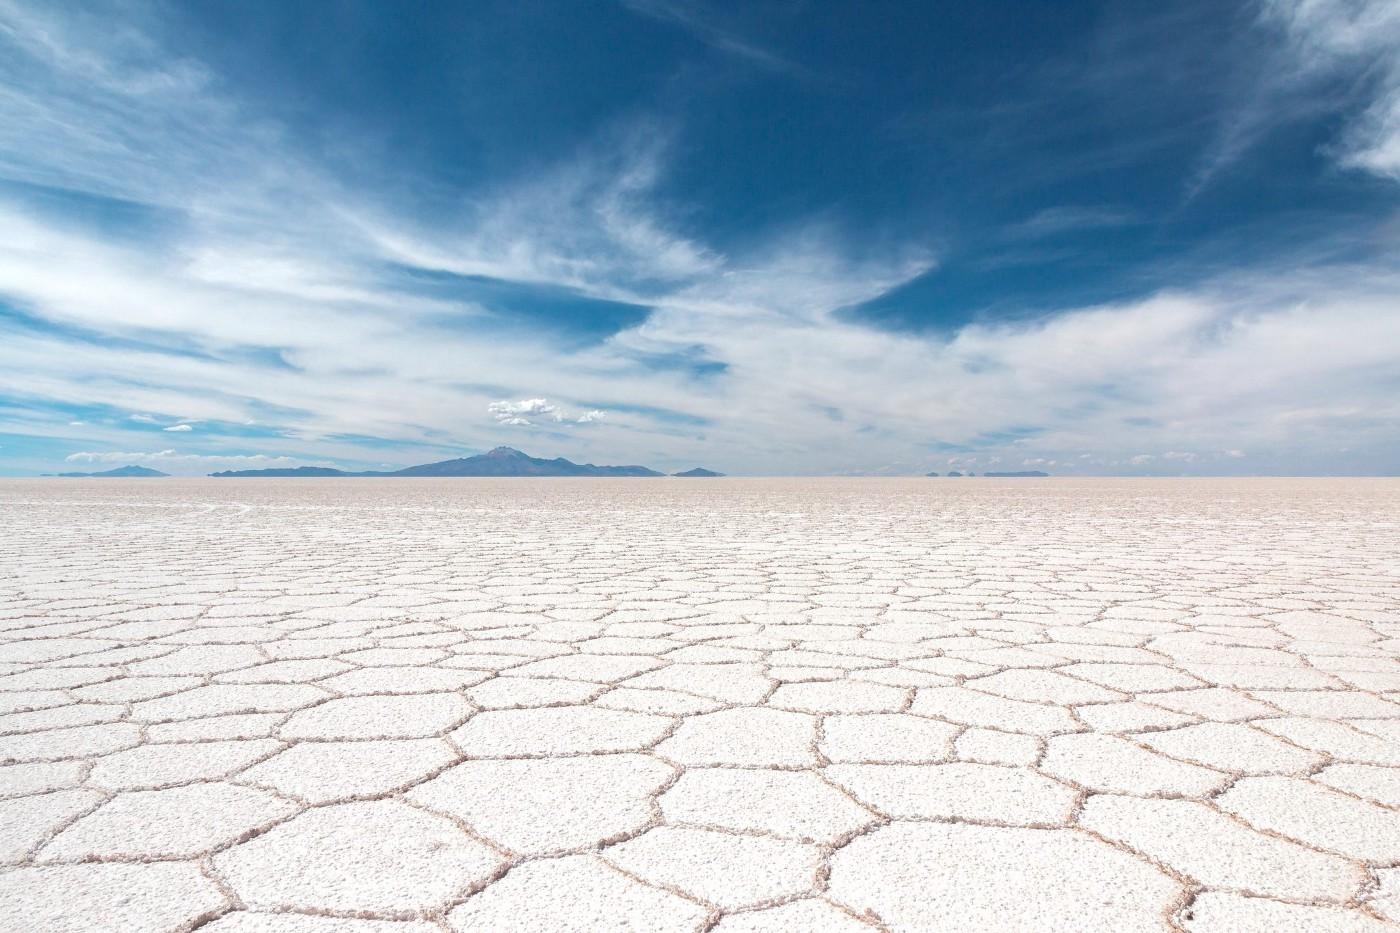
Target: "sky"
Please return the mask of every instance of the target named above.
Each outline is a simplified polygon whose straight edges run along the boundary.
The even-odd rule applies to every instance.
[[[1400,474],[1400,5],[1391,0],[852,2],[371,2],[32,3],[0,0],[0,475],[145,465],[175,474],[303,464],[375,470],[475,454],[499,445],[586,462],[778,475],[1044,470],[1056,474]]]

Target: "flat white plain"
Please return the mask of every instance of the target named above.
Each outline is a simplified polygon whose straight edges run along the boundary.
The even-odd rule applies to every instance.
[[[299,933],[541,929],[734,930],[831,929],[1384,930],[1400,920],[1400,480],[941,479],[815,480],[0,480],[0,929]]]

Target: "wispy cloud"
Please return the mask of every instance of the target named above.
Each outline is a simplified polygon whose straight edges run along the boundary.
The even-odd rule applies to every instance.
[[[771,71],[793,75],[806,75],[808,70],[796,63],[740,35],[736,30],[722,26],[716,13],[699,2],[680,3],[669,0],[622,0],[623,6],[639,14],[680,27],[707,45],[757,66]]]
[[[1284,30],[1295,74],[1314,79],[1333,77],[1340,72],[1352,74],[1365,100],[1362,111],[1348,125],[1334,147],[1340,163],[1400,181],[1400,6],[1390,0],[1268,0],[1263,7],[1265,20]]]
[[[1089,205],[1064,205],[1040,210],[1019,223],[1010,225],[1006,231],[1007,236],[1014,239],[1036,239],[1067,233],[1107,229],[1126,226],[1139,221],[1131,212],[1114,207]]]
[[[1340,165],[1400,181],[1400,6],[1389,0],[1261,0],[1257,27],[1273,39],[1251,63],[1255,71],[1243,96],[1229,112],[1214,143],[1193,177],[1189,193],[1194,195],[1279,125],[1320,114],[1334,114],[1342,130],[1326,147]]]

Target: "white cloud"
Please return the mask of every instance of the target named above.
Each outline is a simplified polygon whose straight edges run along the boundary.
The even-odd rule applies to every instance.
[[[1341,163],[1400,181],[1400,5],[1392,0],[1265,0],[1262,8],[1265,20],[1281,28],[1287,39],[1291,65],[1287,79],[1293,83],[1347,73],[1356,86],[1369,89],[1369,98],[1362,112],[1346,128],[1336,147]]]
[[[462,275],[480,275],[595,290],[607,297],[630,298],[629,286],[682,283],[724,270],[725,259],[698,242],[672,232],[658,215],[652,194],[662,170],[668,134],[664,126],[641,120],[631,130],[612,133],[583,150],[578,157],[549,169],[535,171],[477,206],[464,223],[449,229],[419,230],[410,222],[364,209],[341,211],[376,250],[394,260]]]
[[[534,398],[515,401],[502,400],[491,403],[486,407],[498,423],[509,425],[529,425],[533,423],[530,419],[545,417],[556,422],[562,420],[563,416],[558,406],[551,404],[544,398]]]
[[[569,413],[558,405],[551,403],[546,398],[530,398],[516,401],[501,400],[490,403],[486,408],[497,423],[505,425],[531,425],[535,423],[534,419],[560,423],[587,424],[597,422],[606,417],[606,411],[599,409],[587,410],[576,416]]]
[[[1400,181],[1400,5],[1391,0],[1258,0],[1258,22],[1269,45],[1259,54],[1241,54],[1237,63],[1249,76],[1236,75],[1234,82],[1248,88],[1225,115],[1217,138],[1206,154],[1188,189],[1193,196],[1270,132],[1293,120],[1330,113],[1338,130],[1322,150],[1338,164]]]
[[[186,423],[182,423],[163,428],[164,431],[169,432],[188,432],[193,430],[192,426]]]
[[[492,403],[489,407],[492,412],[528,415],[557,414],[558,406],[549,403],[546,398],[534,398],[517,401],[500,401]]]

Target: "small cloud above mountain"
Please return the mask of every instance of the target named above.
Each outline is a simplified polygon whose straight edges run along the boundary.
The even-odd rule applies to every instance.
[[[498,423],[513,425],[529,425],[533,423],[531,418],[547,418],[554,421],[563,420],[558,407],[543,398],[534,398],[515,401],[503,400],[490,403],[488,409]]]
[[[517,400],[501,400],[490,403],[487,407],[489,412],[497,423],[505,425],[529,426],[541,421],[556,423],[571,422],[577,424],[587,424],[602,420],[608,414],[603,410],[597,409],[589,410],[575,416],[543,397]]]

